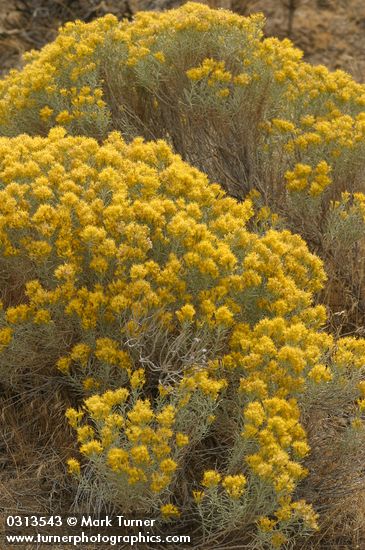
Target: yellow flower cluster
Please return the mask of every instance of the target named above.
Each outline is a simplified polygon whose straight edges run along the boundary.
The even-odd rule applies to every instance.
[[[354,337],[344,337],[337,341],[333,360],[342,371],[348,368],[362,369],[365,365],[365,339],[358,339]]]
[[[218,87],[216,94],[219,97],[223,98],[229,96],[230,90],[226,85],[231,82],[233,78],[231,73],[225,69],[225,61],[217,61],[213,59],[205,58],[201,66],[189,69],[186,73],[187,77],[192,81],[199,81],[206,80],[208,86],[213,87]],[[244,83],[243,75],[238,75],[235,79],[235,83],[238,83],[238,78],[242,86]],[[247,75],[247,84],[249,79]]]
[[[249,404],[244,413],[246,424],[242,434],[244,438],[255,438],[259,446],[258,452],[247,457],[247,462],[256,474],[271,482],[278,493],[283,494],[291,494],[299,480],[306,475],[306,470],[297,462],[291,459],[289,451],[292,447],[297,458],[301,458],[309,452],[309,448],[305,442],[305,433],[299,422],[299,408],[294,400],[284,400],[277,397],[262,400],[262,405],[256,402]]]
[[[327,366],[319,364],[312,368],[309,373],[308,376],[317,383],[323,381],[329,381],[332,379],[332,375],[330,370]]]
[[[212,112],[219,113],[219,127],[225,128],[224,135],[247,136],[252,145],[239,143],[239,154],[247,149],[261,150],[259,165],[250,160],[250,182],[258,181],[276,208],[284,208],[284,212],[291,220],[290,201],[284,204],[285,186],[290,191],[307,191],[311,197],[320,197],[328,187],[343,188],[343,180],[350,188],[358,181],[363,169],[362,164],[354,159],[364,158],[365,118],[365,87],[341,71],[330,72],[323,66],[312,66],[302,61],[302,53],[287,39],[263,38],[263,16],[259,13],[246,18],[224,10],[213,10],[202,4],[189,2],[178,8],[162,12],[139,12],[132,22],[109,15],[86,24],[80,21],[66,24],[61,30],[56,40],[39,51],[25,55],[26,64],[22,70],[12,70],[0,84],[0,134],[13,135],[20,132],[43,135],[56,124],[64,125],[70,133],[104,137],[111,128],[125,129],[128,135],[140,133],[142,126],[150,136],[157,125],[165,125],[160,132],[167,137],[181,131],[174,143],[186,144],[185,125],[191,126],[189,132],[194,136],[193,120],[209,125]],[[50,251],[46,241],[28,243],[28,249],[35,257],[47,257]],[[136,115],[135,94],[146,102],[141,126],[134,130]],[[107,268],[107,260],[99,256],[92,261],[93,268],[103,274]],[[205,273],[215,273],[215,266],[207,260],[202,268]],[[164,116],[163,109],[176,105],[174,116]],[[37,192],[41,195],[50,193],[41,183]],[[166,97],[165,82],[170,82],[171,96]],[[217,136],[216,152],[221,154],[222,144]],[[114,245],[110,242],[103,247],[112,254]],[[46,314],[39,314],[39,323],[46,322]],[[206,128],[210,135],[218,120]],[[272,172],[261,168],[266,164],[271,166]],[[215,178],[224,181],[224,171]],[[46,232],[49,224],[45,221],[43,227]],[[233,171],[228,179],[237,178]],[[247,160],[242,157],[240,161],[244,166]],[[278,193],[276,182],[282,186]],[[198,52],[193,48],[199,42]]]
[[[79,475],[80,473],[80,464],[76,459],[72,459],[72,458],[67,461],[68,466],[68,470],[70,474],[75,475]]]
[[[236,475],[230,475],[225,477],[222,483],[222,485],[225,489],[230,497],[237,499],[241,497],[245,489],[245,484],[246,486],[247,481],[244,475],[240,474]]]
[[[202,481],[202,485],[208,488],[212,488],[217,486],[221,480],[221,476],[217,471],[213,470],[208,470],[204,472],[204,476]]]
[[[161,512],[163,517],[167,518],[172,517],[176,517],[180,516],[180,513],[178,509],[175,505],[171,504],[166,504],[161,507]]]
[[[7,327],[0,330],[0,349],[2,349],[8,346],[10,343],[12,339],[12,335],[13,331],[11,328],[12,327]]]
[[[138,399],[132,407],[126,403],[128,392],[124,387],[113,391],[109,390],[103,394],[90,397],[84,401],[84,411],[68,410],[67,415],[70,424],[77,432],[77,437],[80,444],[80,452],[90,460],[102,458],[105,467],[126,480],[128,485],[133,486],[142,482],[153,493],[161,493],[169,486],[178,467],[178,463],[172,457],[174,452],[178,456],[181,448],[188,444],[189,439],[186,434],[179,432],[174,436],[175,411],[173,405],[165,405],[158,413],[154,412],[148,399],[144,400]],[[79,474],[81,470],[75,466],[74,458],[69,460],[69,469],[71,473]],[[96,422],[96,429],[87,424],[81,425],[81,420],[87,412],[87,419]]]
[[[274,548],[280,548],[287,540],[284,534],[280,530],[280,524],[285,525],[288,521],[303,520],[312,530],[318,530],[318,526],[317,522],[318,516],[313,510],[305,501],[301,500],[293,502],[288,498],[282,498],[280,508],[275,512],[276,519],[271,519],[266,516],[262,516],[257,523],[261,532]]]
[[[225,65],[224,61],[215,61],[214,59],[210,59],[206,58],[202,63],[201,67],[189,69],[186,74],[190,80],[197,81],[202,79],[208,77],[208,85],[211,86],[217,82],[221,82],[226,83],[230,82],[232,77],[230,72],[225,70]]]
[[[320,161],[313,170],[311,166],[300,163],[296,164],[293,171],[287,171],[285,174],[285,178],[287,182],[287,189],[290,191],[302,191],[308,188],[309,194],[313,197],[320,195],[331,183],[331,179],[328,175],[331,169],[331,168],[326,161]],[[309,175],[311,178],[309,181]]]
[[[331,201],[330,208],[330,215],[332,218],[335,226],[341,228],[342,232],[351,231],[356,235],[357,231],[362,236],[363,232],[363,228],[365,221],[365,194],[359,192],[355,193],[346,192],[342,192],[339,200]]]

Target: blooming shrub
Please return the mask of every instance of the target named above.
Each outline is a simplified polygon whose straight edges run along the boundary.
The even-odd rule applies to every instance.
[[[37,51],[26,55],[26,65],[21,71],[13,70],[0,85],[0,133],[10,136],[22,132],[45,135],[52,126],[62,123],[69,132],[102,138],[111,129],[121,130],[126,139],[141,135],[148,139],[166,138],[185,159],[208,174],[213,181],[219,181],[232,195],[244,197],[251,188],[260,191],[264,205],[268,204],[284,218],[287,228],[301,233],[312,250],[325,260],[330,286],[328,300],[332,305],[336,284],[342,288],[342,299],[352,306],[354,323],[363,315],[365,305],[361,284],[364,272],[363,253],[358,254],[364,231],[364,209],[356,208],[357,221],[350,234],[335,222],[338,200],[345,214],[348,203],[341,198],[341,192],[360,193],[363,189],[365,114],[365,88],[342,71],[329,72],[324,66],[311,66],[301,60],[302,53],[293,47],[289,40],[263,39],[262,29],[264,21],[260,14],[245,18],[223,10],[212,10],[206,6],[189,2],[180,8],[160,13],[139,12],[132,22],[117,20],[112,14],[87,24],[79,22],[65,24],[56,41]]]
[[[239,527],[249,543],[278,546],[316,528],[316,516],[309,503],[295,496],[308,472],[303,462],[310,450],[300,413],[314,408],[310,396],[335,384],[346,386],[346,402],[360,443],[354,452],[358,457],[362,432],[364,341],[353,338],[336,341],[323,331],[325,307],[313,304],[314,294],[324,285],[325,277],[321,261],[309,252],[302,238],[287,231],[261,227],[256,233],[247,227],[255,227],[253,201],[237,202],[195,168],[189,166],[162,141],[146,143],[140,137],[128,145],[116,131],[100,144],[93,138],[68,136],[63,128],[53,128],[46,137],[0,138],[0,262],[1,266],[0,367],[2,384],[23,388],[25,380],[35,388],[40,377],[61,377],[75,389],[80,403],[67,410],[67,418],[76,432],[81,458],[69,458],[69,469],[93,501],[171,520],[177,517],[199,527],[204,544]]]

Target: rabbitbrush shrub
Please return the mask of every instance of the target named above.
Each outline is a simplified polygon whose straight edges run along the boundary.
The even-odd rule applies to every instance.
[[[161,13],[140,12],[133,21],[119,22],[112,14],[87,24],[78,21],[66,24],[55,41],[38,52],[26,54],[26,65],[21,71],[13,70],[0,85],[0,132],[8,137],[22,132],[45,135],[52,126],[62,123],[70,133],[103,138],[110,129],[119,129],[127,140],[141,135],[148,139],[165,138],[182,157],[220,183],[229,193],[241,198],[254,188],[261,193],[261,202],[282,216],[287,228],[302,235],[311,249],[324,259],[329,278],[326,300],[336,310],[345,304],[352,307],[352,323],[359,324],[365,313],[364,271],[364,219],[365,211],[364,184],[365,134],[365,88],[342,71],[329,72],[324,66],[311,66],[301,60],[302,52],[294,48],[289,40],[263,39],[263,17],[258,13],[246,19],[225,10],[213,10],[203,5],[188,3],[179,8]],[[354,330],[354,325],[348,324],[346,330]]]
[[[365,403],[363,373],[365,342],[351,337],[336,341],[323,330],[325,307],[313,304],[314,293],[322,287],[325,277],[321,261],[308,251],[305,241],[287,230],[247,229],[254,216],[252,201],[237,202],[195,168],[184,163],[163,141],[145,143],[140,137],[128,145],[116,131],[100,144],[94,138],[69,136],[58,126],[46,138],[23,135],[0,139],[0,263],[1,267],[0,368],[2,383],[21,392],[25,384],[36,392],[39,377],[62,377],[76,405],[65,413],[78,438],[80,456],[69,459],[68,467],[79,482],[77,505],[99,510],[109,506],[118,511],[159,517],[161,532],[176,518],[175,530],[196,531],[194,543],[209,548],[218,540],[238,540],[252,548],[278,548],[317,528],[316,513],[305,499],[307,470],[303,461],[311,453],[303,420],[316,413],[325,395],[331,417],[346,409],[350,423],[339,439],[338,463],[350,456],[349,474],[362,478],[356,466],[364,446],[361,412]],[[332,443],[319,431],[315,432],[317,449],[330,449]],[[346,438],[357,443],[349,451]]]

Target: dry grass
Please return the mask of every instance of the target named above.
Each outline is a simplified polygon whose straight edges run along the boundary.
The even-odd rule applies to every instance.
[[[319,394],[305,413],[303,423],[306,429],[311,449],[306,465],[309,470],[309,475],[302,484],[299,490],[299,496],[309,501],[320,515],[319,523],[320,531],[310,539],[310,544],[306,541],[299,545],[299,549],[318,548],[345,548],[352,549],[365,547],[365,436],[358,431],[358,441],[354,439],[353,431],[349,431],[354,406],[343,391],[343,403],[334,395],[332,404],[330,394]]]
[[[73,481],[66,473],[65,461],[75,451],[75,443],[64,414],[67,396],[63,395],[60,388],[54,387],[51,393],[45,384],[34,392],[27,392],[15,395],[4,391],[0,400],[1,417],[0,422],[0,549],[4,550],[1,534],[3,530],[5,517],[10,514],[28,514],[33,513],[49,515],[54,514],[64,514],[69,511],[73,501]],[[35,545],[22,545],[23,550],[35,550]],[[68,550],[75,547],[60,545],[59,550]],[[94,550],[93,546],[84,550]]]
[[[55,387],[53,393],[43,392],[42,388],[36,393],[25,393],[17,395],[4,394],[0,402],[1,416],[0,439],[1,456],[0,493],[0,509],[7,513],[48,513],[67,510],[72,500],[72,481],[65,474],[65,460],[74,449],[74,442],[64,414],[66,397]]]

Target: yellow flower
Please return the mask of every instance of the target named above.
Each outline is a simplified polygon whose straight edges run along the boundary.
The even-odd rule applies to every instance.
[[[220,380],[215,380],[212,378],[210,378],[206,370],[202,371],[198,371],[194,376],[197,386],[205,395],[209,395],[213,400],[217,399],[218,393],[222,390],[227,386],[227,380],[224,379]]]
[[[292,443],[292,447],[294,451],[299,458],[303,458],[309,453],[310,449],[309,445],[304,441],[295,441]]]
[[[99,388],[100,384],[98,381],[91,377],[87,377],[87,378],[83,380],[83,388],[87,391],[93,390],[97,390]]]
[[[193,306],[189,304],[185,304],[180,310],[176,312],[176,315],[180,322],[182,323],[185,321],[191,322],[196,314],[195,310]]]
[[[70,458],[67,462],[68,466],[68,470],[70,474],[77,475],[81,474],[80,473],[80,464],[76,459]]]
[[[105,425],[109,426],[113,428],[121,428],[125,426],[125,420],[124,416],[121,415],[116,413],[111,413],[113,414],[108,415],[105,420]]]
[[[300,500],[291,504],[292,509],[299,515],[310,528],[314,530],[318,530],[319,528],[317,521],[319,516],[317,513],[315,513],[311,505],[307,504],[304,500]]]
[[[155,60],[156,59],[162,63],[165,63],[165,56],[163,52],[161,51],[154,53]]]
[[[118,434],[113,428],[113,427],[106,425],[105,425],[99,430],[99,434],[101,439],[102,446],[105,448],[110,447],[118,438]]]
[[[362,381],[358,383],[358,386],[357,386],[360,393],[362,397],[365,397],[365,381]]]
[[[110,413],[111,409],[111,405],[106,403],[101,396],[97,395],[93,395],[84,401],[86,408],[89,413],[91,417],[97,420],[105,419]]]
[[[161,505],[160,511],[161,509],[162,516],[166,518],[172,517],[176,517],[180,516],[180,513],[178,509],[175,505],[171,504],[166,504],[162,506]]]
[[[204,497],[204,491],[193,491],[193,498],[196,504],[199,504],[202,500]]]
[[[234,320],[234,317],[232,313],[229,309],[229,308],[225,306],[220,306],[215,312],[215,318],[217,323],[229,326],[233,324]]]
[[[169,445],[166,443],[162,442],[158,444],[157,444],[152,447],[152,449],[156,457],[159,459],[163,458],[163,457],[168,455],[171,453],[171,449]]]
[[[224,88],[220,90],[217,93],[218,96],[222,98],[228,97],[230,93],[230,90],[228,88]]]
[[[80,344],[77,344],[73,347],[70,355],[73,361],[79,361],[82,366],[84,367],[87,365],[87,361],[90,355],[91,351],[89,346],[83,343],[78,343]]]
[[[166,474],[170,474],[174,472],[175,471],[177,467],[177,463],[173,460],[168,458],[169,459],[165,459],[160,463],[159,467],[162,472]]]
[[[7,327],[0,330],[0,351],[4,348],[9,345],[12,339],[13,332],[13,328]]]
[[[208,470],[204,472],[203,480],[202,481],[202,485],[208,488],[212,488],[217,486],[221,480],[221,476],[217,471],[213,470]]]
[[[243,494],[247,481],[244,475],[239,474],[237,475],[230,475],[225,477],[222,482],[222,485],[226,490],[230,497],[237,499]]]
[[[155,493],[159,493],[165,489],[169,485],[171,480],[170,476],[162,473],[154,472],[153,472],[151,476],[151,482],[150,486],[151,490]]]
[[[6,311],[6,319],[9,323],[14,324],[26,321],[29,317],[30,311],[30,307],[25,304],[21,304],[15,307],[8,307]]]
[[[76,429],[80,421],[83,417],[84,413],[80,411],[78,411],[72,408],[68,408],[66,411],[65,415],[68,420],[70,425],[74,428]]]
[[[277,522],[274,520],[270,519],[267,517],[261,517],[258,522],[259,527],[262,531],[267,532],[269,532],[273,530]]]
[[[56,116],[56,122],[61,123],[59,124],[71,122],[70,121],[73,119],[73,116],[66,110],[62,111]]]
[[[151,409],[151,405],[149,400],[143,400],[138,399],[136,403],[132,410],[128,414],[128,418],[135,424],[143,424],[151,422],[154,416],[154,414]]]
[[[167,405],[160,413],[156,415],[156,419],[161,426],[167,427],[169,428],[174,423],[175,419],[175,408],[171,405]]]
[[[69,357],[61,357],[57,362],[56,364],[58,369],[62,372],[66,374],[69,373],[71,364],[71,358]]]
[[[163,386],[162,384],[159,384],[158,388],[159,392],[159,394],[161,397],[165,397],[166,396],[171,392],[172,388]]]
[[[132,389],[136,389],[141,388],[143,387],[146,381],[145,374],[145,369],[141,368],[133,372],[133,373],[130,379],[130,382]]]
[[[233,81],[234,83],[235,84],[239,86],[246,86],[251,81],[251,77],[246,73],[242,73],[234,77]]]
[[[53,111],[54,110],[47,106],[46,106],[41,109],[40,109],[39,113],[42,120],[48,120],[51,115],[52,115]]]
[[[276,510],[275,515],[279,521],[286,521],[290,519],[292,515],[292,511],[290,505],[288,504],[282,504],[280,508]]]
[[[262,406],[259,402],[255,401],[248,404],[244,412],[244,418],[251,423],[256,427],[259,427],[264,422],[265,418],[265,414],[264,410]]]
[[[126,428],[125,433],[129,441],[130,441],[134,443],[138,441],[141,437],[143,430],[140,426],[137,425],[133,425]]]
[[[125,388],[119,388],[115,390],[114,391],[110,390],[106,392],[102,395],[102,399],[104,403],[111,407],[124,403],[127,399],[129,395],[129,391]]]
[[[132,447],[132,448],[130,452],[131,456],[136,463],[145,463],[147,464],[151,462],[151,459],[146,446],[144,445],[138,445],[140,446]]]
[[[287,537],[282,533],[280,532],[276,532],[272,534],[271,539],[271,543],[274,549],[275,548],[281,548],[283,544],[287,541]]]
[[[91,424],[81,425],[82,412],[71,409],[66,414],[74,428],[83,454],[107,468],[123,475],[129,484],[145,483],[158,495],[170,485],[179,460],[187,453],[178,450],[189,443],[181,418],[188,418],[191,410],[203,411],[208,425],[221,415],[218,399],[231,401],[239,383],[244,438],[250,438],[255,454],[246,456],[252,474],[262,477],[276,492],[291,493],[306,472],[299,462],[309,453],[297,401],[290,396],[301,394],[307,380],[330,381],[332,374],[328,366],[317,363],[332,354],[335,368],[345,373],[364,366],[364,341],[343,338],[335,346],[323,329],[325,312],[312,306],[313,293],[321,289],[325,280],[323,266],[296,234],[268,229],[272,221],[264,200],[253,193],[242,204],[226,194],[218,184],[210,184],[207,176],[184,163],[163,141],[146,143],[140,137],[128,145],[116,131],[101,141],[110,121],[109,97],[102,99],[107,83],[100,82],[99,57],[111,43],[116,52],[127,47],[128,62],[123,55],[115,55],[115,67],[129,78],[153,68],[152,106],[160,96],[159,115],[166,107],[159,90],[159,80],[170,68],[162,65],[165,56],[171,59],[175,37],[202,36],[209,31],[229,37],[232,30],[245,50],[227,60],[201,57],[201,63],[182,75],[193,107],[205,98],[213,115],[216,95],[233,99],[217,103],[223,123],[231,110],[254,99],[256,87],[268,84],[283,93],[285,110],[256,128],[264,162],[277,162],[275,172],[287,186],[268,194],[291,206],[317,208],[315,198],[337,179],[347,163],[330,162],[332,150],[353,155],[360,151],[365,125],[365,114],[353,115],[351,106],[363,102],[364,89],[354,89],[343,115],[341,103],[350,94],[339,76],[302,66],[297,52],[288,42],[261,39],[259,18],[245,20],[230,12],[213,12],[207,7],[189,4],[171,13],[138,15],[132,23],[105,18],[92,23],[68,25],[54,44],[35,55],[23,71],[10,74],[1,85],[0,124],[5,134],[14,135],[31,118],[40,129],[56,121],[71,125],[76,136],[67,136],[63,128],[54,128],[46,138],[23,135],[0,139],[1,160],[0,243],[5,256],[20,255],[28,269],[42,272],[50,284],[45,287],[31,279],[25,286],[28,303],[0,311],[12,328],[0,328],[0,346],[10,345],[7,354],[18,352],[11,342],[13,325],[24,323],[16,332],[50,332],[37,324],[65,319],[58,328],[70,333],[71,349],[56,362],[59,369],[72,378],[80,377],[85,391],[108,385],[108,376],[135,390],[146,389],[153,400],[136,400],[139,392],[120,387],[84,399],[83,412]],[[339,221],[346,224],[365,213],[365,198],[359,194],[341,198]],[[221,493],[239,499],[247,484],[244,475],[223,476]],[[316,96],[323,106],[321,117],[308,114],[312,106],[303,104],[299,123],[291,117],[293,104]],[[167,371],[161,375],[142,369],[142,346],[154,362],[161,356]],[[203,487],[217,487],[222,478],[218,472],[209,469],[203,476]],[[165,342],[181,343],[184,335],[184,348],[174,350],[170,367],[164,360]],[[186,102],[178,120],[188,128],[192,119]],[[365,390],[360,384],[353,400],[363,410]],[[126,93],[120,116],[125,119],[131,107]],[[280,503],[280,519],[289,519],[289,507]],[[323,102],[322,86],[331,96],[331,104]],[[80,136],[86,130],[98,139]],[[300,199],[293,191],[307,191]],[[85,369],[73,368],[74,361]],[[54,106],[51,114],[45,104]]]
[[[111,448],[108,453],[107,459],[108,463],[112,470],[116,472],[125,471],[128,465],[128,453],[124,449],[116,448]]]
[[[111,364],[117,364],[119,359],[119,354],[118,343],[110,338],[97,338],[96,341],[96,345],[95,356],[101,361]]]
[[[95,435],[94,431],[91,426],[86,425],[77,428],[77,438],[79,442],[83,443],[89,439],[92,439]]]
[[[96,440],[92,440],[86,443],[85,443],[80,447],[80,451],[81,453],[86,455],[87,456],[91,456],[95,454],[101,454],[103,450],[103,448],[100,442]]]
[[[126,468],[126,472],[128,475],[128,484],[132,485],[136,484],[140,482],[146,482],[147,478],[143,470],[140,469],[135,467],[130,467],[130,466]]]
[[[33,320],[35,324],[48,324],[52,321],[51,316],[49,311],[44,309],[39,309],[34,315]]]
[[[356,418],[351,421],[351,425],[355,430],[359,430],[363,428],[364,424],[363,420],[360,418]]]
[[[324,382],[328,382],[332,380],[332,374],[330,370],[327,366],[320,364],[313,366],[308,375],[310,379],[311,379],[317,383]]]
[[[176,443],[178,447],[182,447],[187,445],[189,442],[189,436],[180,432],[179,431],[176,435]]]
[[[272,125],[280,131],[283,132],[291,132],[291,133],[295,131],[295,125],[291,122],[287,120],[273,118],[271,122],[272,122]]]

